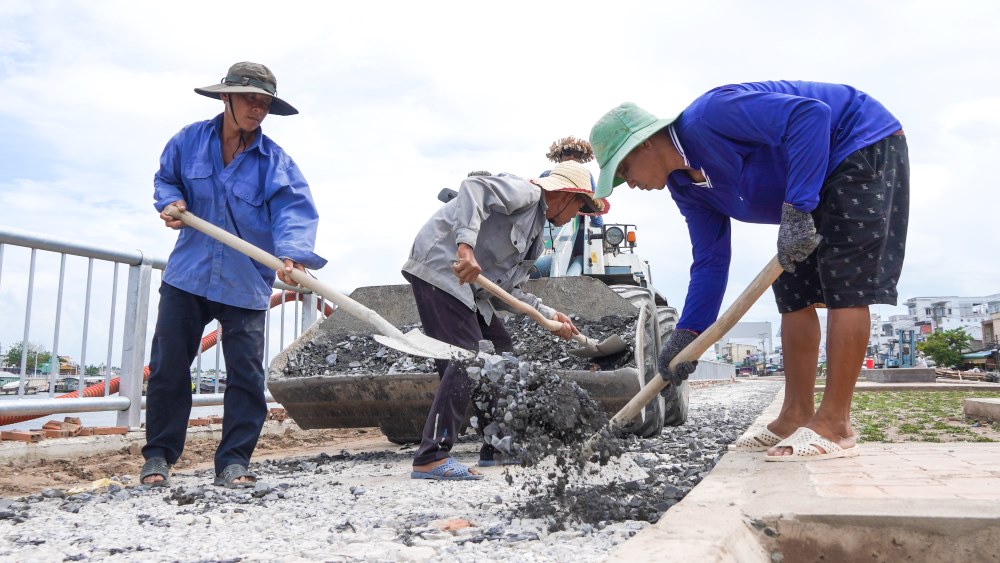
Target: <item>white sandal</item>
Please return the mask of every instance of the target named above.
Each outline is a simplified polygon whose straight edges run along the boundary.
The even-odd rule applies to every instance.
[[[821,436],[807,427],[801,427],[787,438],[779,442],[775,447],[789,447],[792,451],[790,455],[768,455],[764,457],[768,461],[797,462],[852,457],[857,456],[861,451],[857,444],[848,448],[843,448],[837,444]]]
[[[765,451],[781,442],[782,438],[776,435],[765,426],[761,429],[754,432],[749,430],[733,443],[728,446],[728,450],[732,451],[755,452]]]

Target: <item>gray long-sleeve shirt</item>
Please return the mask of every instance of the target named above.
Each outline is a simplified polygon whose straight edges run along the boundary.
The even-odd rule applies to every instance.
[[[541,236],[544,225],[546,207],[541,188],[524,179],[508,174],[472,177],[463,181],[455,198],[440,208],[419,231],[403,270],[451,294],[473,310],[478,309],[486,321],[490,322],[497,306],[503,307],[500,301],[491,301],[489,292],[475,285],[461,285],[452,268],[459,243],[464,243],[473,247],[476,259],[482,268],[482,275],[543,314],[547,318],[552,318],[556,310],[543,304],[540,298],[521,290],[518,285],[527,279],[531,267],[544,248]]]

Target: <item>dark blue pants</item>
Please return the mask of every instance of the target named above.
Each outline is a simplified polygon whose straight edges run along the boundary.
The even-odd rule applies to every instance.
[[[260,434],[267,412],[264,387],[265,379],[263,364],[266,311],[252,310],[221,304],[162,283],[157,321],[152,344],[149,379],[147,389],[146,444],[143,450],[143,458],[164,457],[169,464],[174,464],[182,454],[192,403],[190,366],[197,355],[205,326],[214,319],[220,322],[224,344],[223,351],[227,374],[227,381],[224,399],[223,434],[215,456],[216,475],[231,463],[247,466]]]

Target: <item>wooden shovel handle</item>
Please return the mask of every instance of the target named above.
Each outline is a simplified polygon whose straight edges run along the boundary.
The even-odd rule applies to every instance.
[[[560,330],[563,323],[547,318],[536,309],[527,304],[519,300],[500,287],[480,274],[474,282],[474,283],[482,287],[492,294],[500,299],[516,311],[523,313],[527,315],[540,325],[551,332]],[[572,337],[576,341],[586,346],[593,347],[597,345],[596,341],[576,332]]]
[[[707,329],[673,358],[669,368],[674,369],[679,363],[695,361],[716,342],[722,338],[743,316],[746,312],[778,277],[783,269],[775,256],[764,268],[728,309]],[[648,383],[607,424],[614,432],[623,427],[636,417],[643,408],[669,383],[661,377],[657,377]]]
[[[390,337],[406,340],[402,332],[375,312],[317,279],[297,269],[293,269],[290,276],[295,282],[337,305],[353,316],[370,324],[383,334]],[[275,271],[282,270],[285,266],[283,261],[250,243],[198,217],[190,211],[181,212],[173,205],[169,205],[164,209],[164,213],[242,253]]]

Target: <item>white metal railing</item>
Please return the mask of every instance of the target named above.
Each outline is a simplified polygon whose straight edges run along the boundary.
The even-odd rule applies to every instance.
[[[152,334],[146,327],[155,326],[155,309],[150,304],[156,294],[152,276],[166,268],[165,260],[144,255],[141,251],[123,251],[0,227],[0,318],[5,322],[0,328],[0,358],[4,358],[19,335],[21,348],[19,365],[7,367],[17,376],[16,400],[0,401],[0,427],[9,417],[27,415],[33,416],[67,412],[118,411],[117,425],[139,427],[147,349]],[[266,369],[270,359],[319,318],[315,295],[278,282],[274,285],[281,295],[277,323],[270,308],[266,315],[265,352],[264,364]],[[202,393],[203,355],[200,349],[194,364],[195,406],[222,405],[219,376],[222,371],[222,337],[214,349],[214,383],[210,393]],[[79,351],[80,359],[76,377],[77,398],[56,399],[57,376],[62,372],[60,353],[68,350]],[[40,341],[43,348],[51,345],[50,369],[44,380],[45,398],[30,397],[33,384],[39,381],[37,356],[29,374],[29,347]],[[103,397],[84,397],[88,356],[92,358],[96,349],[103,355]],[[120,354],[118,397],[112,397],[113,364],[116,349]],[[286,314],[285,291],[297,292],[291,316]],[[67,269],[67,256],[72,260],[85,259],[87,268]],[[47,288],[55,297],[39,305],[38,294]],[[105,325],[91,317],[94,310],[108,313]],[[33,327],[32,320],[48,323],[41,337]],[[127,267],[127,280],[124,288],[119,287],[121,266]],[[40,261],[58,258],[58,275],[54,274],[55,262],[40,266]],[[73,322],[67,324],[66,310],[71,309]],[[66,344],[67,333],[77,341]],[[23,321],[19,331],[15,325],[21,317]],[[119,310],[119,301],[124,301],[124,312]],[[217,322],[208,329],[219,330]],[[19,251],[25,260],[16,260]]]

